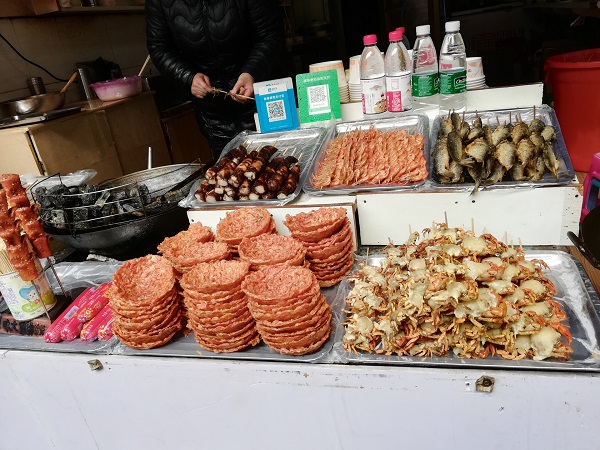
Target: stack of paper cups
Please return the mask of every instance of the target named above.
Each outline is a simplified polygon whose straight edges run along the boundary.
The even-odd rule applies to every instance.
[[[357,55],[351,57],[349,61],[349,78],[348,83],[350,98],[350,102],[362,102],[362,94],[360,78],[360,61],[361,55]]]
[[[487,87],[485,83],[485,75],[483,70],[482,57],[467,57],[467,90],[471,90],[485,88]]]
[[[341,60],[336,60],[334,61],[329,61],[317,63],[309,65],[309,72],[311,73],[330,70],[336,70],[338,75],[338,85],[340,100],[341,103],[346,103],[350,102],[349,90],[343,63]]]

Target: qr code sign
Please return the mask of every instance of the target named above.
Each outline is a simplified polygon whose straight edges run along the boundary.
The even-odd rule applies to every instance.
[[[266,102],[268,117],[269,122],[273,122],[285,120],[287,118],[283,100],[275,100],[277,101]]]
[[[329,105],[329,94],[328,85],[319,85],[315,86],[311,86],[307,87],[309,106],[310,109],[318,109],[327,108]]]

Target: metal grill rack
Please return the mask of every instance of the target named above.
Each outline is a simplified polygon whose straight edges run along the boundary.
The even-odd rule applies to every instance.
[[[31,194],[34,201],[40,205],[39,215],[46,226],[73,234],[103,229],[149,216],[166,210],[175,206],[187,193],[179,191],[170,192],[170,189],[190,173],[178,171],[194,165],[182,165],[175,169],[160,167],[140,172],[104,182],[99,185],[87,185],[72,187],[64,185],[59,174],[51,176],[31,187]],[[155,174],[140,174],[155,171]]]

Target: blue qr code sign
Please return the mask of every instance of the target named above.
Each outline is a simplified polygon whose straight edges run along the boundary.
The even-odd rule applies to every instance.
[[[275,100],[277,101],[266,102],[267,112],[269,122],[273,122],[285,120],[287,119],[286,112],[283,100]]]

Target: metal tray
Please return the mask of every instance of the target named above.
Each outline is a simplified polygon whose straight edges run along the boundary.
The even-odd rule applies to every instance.
[[[385,131],[394,130],[405,130],[412,134],[422,134],[424,137],[424,148],[423,150],[427,169],[429,166],[429,118],[425,115],[414,114],[412,115],[406,115],[390,118],[341,123],[336,125],[333,133],[329,133],[321,149],[315,158],[309,171],[310,177],[308,177],[303,189],[307,194],[315,196],[328,195],[350,195],[362,192],[367,192],[400,191],[414,189],[424,184],[427,178],[423,181],[406,184],[358,185],[354,186],[343,186],[331,188],[319,189],[312,186],[311,181],[312,176],[323,160],[325,156],[325,152],[331,140],[348,132],[356,129],[367,130],[372,126],[379,130]]]
[[[63,341],[56,343],[49,343],[45,342],[43,336],[27,336],[11,334],[0,334],[0,349],[11,350],[41,351],[48,352],[78,353],[95,354],[110,354],[114,346],[118,340],[114,337],[107,341],[98,341],[88,342],[82,341],[78,338],[72,341]],[[83,287],[70,290],[67,287],[67,292],[73,300],[83,291]],[[60,295],[53,284],[50,279],[51,285],[55,294]]]
[[[453,355],[446,357],[419,357],[378,355],[374,353],[360,353],[356,354],[348,352],[342,347],[342,339],[345,331],[342,320],[338,326],[335,337],[334,351],[342,361],[357,364],[373,364],[452,367],[491,369],[526,369],[560,371],[587,371],[600,372],[600,319],[598,315],[600,308],[600,301],[587,275],[579,262],[569,254],[561,251],[543,250],[526,250],[526,259],[543,259],[551,270],[543,272],[556,286],[558,292],[554,298],[563,306],[568,317],[568,326],[573,338],[571,345],[574,351],[570,356],[570,361],[554,360],[535,361],[527,359],[515,361],[503,359],[497,356],[484,359],[470,359],[460,358]],[[353,286],[345,278],[340,285],[339,296],[344,300]],[[381,253],[369,255],[368,262],[372,265],[378,265],[385,256]]]
[[[541,181],[502,181],[492,185],[481,184],[480,190],[511,188],[519,187],[528,188],[539,186],[550,186],[565,185],[571,183],[575,174],[554,109],[547,105],[536,106],[536,117],[540,118],[548,125],[552,125],[556,132],[556,139],[553,143],[553,150],[560,165],[558,178],[548,171],[544,175]],[[446,190],[472,190],[474,182],[452,183],[441,183],[434,170],[434,161],[432,155],[441,125],[444,116],[437,116],[433,122],[429,144],[429,156],[428,163],[429,179],[434,190],[441,189]],[[534,117],[533,108],[524,108],[482,111],[477,112],[484,125],[489,121],[492,126],[496,124],[496,118],[502,123],[508,123],[511,117],[515,123],[519,114],[524,122],[529,123]],[[471,124],[476,117],[476,112],[465,113],[465,120]]]
[[[114,346],[118,343],[118,339],[114,337],[107,341],[97,341],[89,342],[81,341],[79,338],[72,341],[65,341],[57,343],[48,343],[44,341],[43,337],[38,337],[3,334],[0,337],[0,349],[9,350],[41,351],[48,352],[74,353],[91,354],[111,354]]]
[[[47,343],[42,336],[38,337],[9,334],[0,334],[0,349],[71,353],[98,354],[111,354],[114,346],[118,343],[118,339],[113,336],[110,340],[88,342],[82,341],[78,338],[72,341],[63,341],[56,343]],[[86,287],[97,286],[110,280],[116,268],[115,264],[87,262],[83,263],[59,263],[54,267],[60,275],[60,279],[68,295],[74,300]],[[52,272],[48,271],[49,283],[55,295],[62,295],[60,288]]]
[[[180,202],[179,206],[186,208],[213,208],[255,206],[281,206],[288,203],[298,196],[301,191],[309,173],[309,168],[317,152],[321,148],[328,130],[320,127],[311,128],[261,134],[256,132],[244,131],[237,135],[223,150],[219,159],[236,147],[243,144],[249,151],[267,145],[273,145],[279,149],[272,157],[292,155],[296,157],[301,168],[300,179],[294,192],[284,199],[221,201],[213,203],[199,202],[194,195],[203,178],[195,182],[192,186],[188,196]]]
[[[334,343],[334,335],[341,321],[342,309],[345,297],[337,296],[338,286],[320,289],[327,301],[331,305],[332,317],[330,338],[316,352],[303,356],[283,355],[273,350],[263,342],[254,347],[241,351],[229,353],[216,353],[206,350],[197,343],[192,332],[186,336],[181,335],[166,345],[155,349],[141,350],[130,348],[119,342],[113,350],[113,354],[130,355],[186,357],[220,359],[277,361],[306,362],[314,363],[319,362],[327,362]]]

